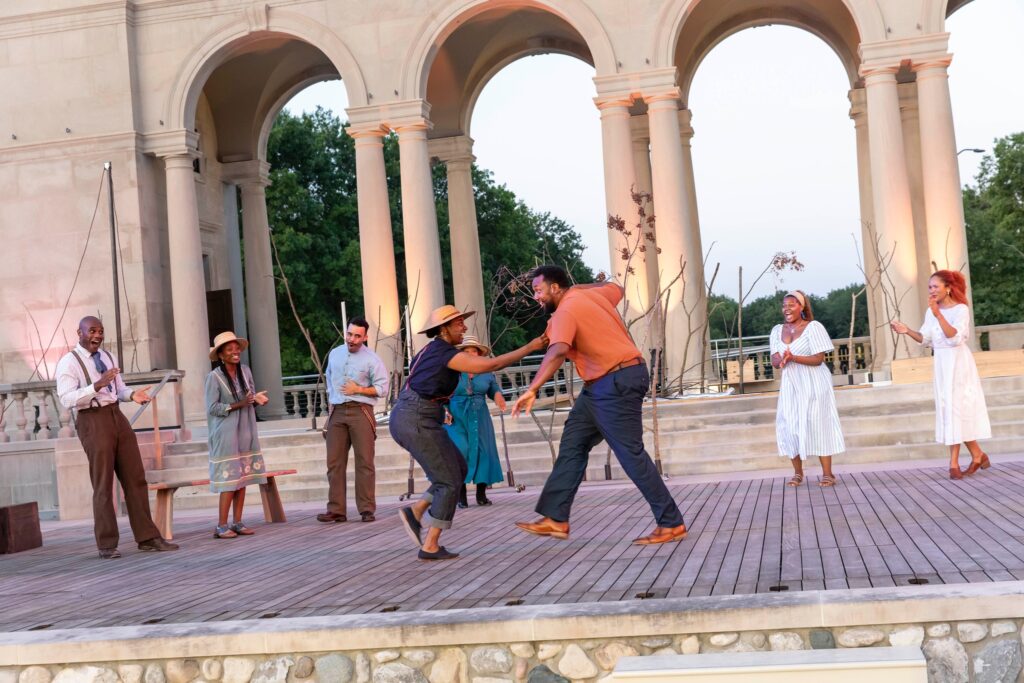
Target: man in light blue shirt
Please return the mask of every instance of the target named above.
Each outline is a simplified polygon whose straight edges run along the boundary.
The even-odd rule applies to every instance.
[[[327,473],[329,484],[329,498],[326,512],[317,515],[318,522],[333,523],[347,521],[346,495],[348,454],[350,446],[355,450],[355,489],[357,508],[363,522],[375,521],[375,468],[374,464],[376,429],[373,407],[380,398],[388,394],[389,376],[381,359],[366,346],[369,323],[363,317],[353,317],[346,330],[346,344],[335,348],[329,353],[326,374],[330,411],[326,429]]]

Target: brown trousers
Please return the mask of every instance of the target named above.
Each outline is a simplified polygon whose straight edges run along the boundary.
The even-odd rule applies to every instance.
[[[371,405],[355,402],[332,405],[327,430],[326,442],[327,454],[327,472],[329,488],[328,512],[346,515],[347,466],[350,446],[355,448],[355,492],[357,508],[360,513],[372,513],[376,512],[375,493],[375,468],[374,464],[376,432],[376,426]]]
[[[90,477],[93,489],[94,531],[98,549],[113,549],[118,546],[119,533],[113,496],[113,487],[115,473],[123,488],[131,529],[138,544],[161,536],[151,517],[145,471],[134,432],[116,404],[106,406],[79,411],[77,418],[77,426],[79,437],[88,458]]]

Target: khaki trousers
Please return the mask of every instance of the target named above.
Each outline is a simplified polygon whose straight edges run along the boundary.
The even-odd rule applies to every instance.
[[[114,475],[120,481],[124,494],[131,528],[137,544],[161,536],[151,517],[145,471],[134,432],[116,404],[78,411],[77,427],[80,440],[88,458],[90,477],[93,489],[94,531],[98,549],[115,549],[120,541],[113,497]]]
[[[332,406],[327,429],[326,443],[327,451],[327,473],[329,485],[329,496],[327,512],[346,515],[347,466],[350,446],[355,449],[355,494],[358,513],[374,513],[376,509],[375,496],[375,468],[374,464],[376,432],[376,424],[371,406],[355,401]]]

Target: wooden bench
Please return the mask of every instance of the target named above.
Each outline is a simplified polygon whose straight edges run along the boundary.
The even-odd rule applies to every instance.
[[[169,482],[159,482],[149,484],[149,490],[156,491],[156,507],[154,520],[163,537],[168,540],[173,539],[173,508],[174,496],[178,489],[185,487],[210,485],[209,479],[191,481]],[[290,469],[264,473],[268,483],[259,485],[265,520],[269,523],[282,523],[287,522],[276,481],[277,477],[296,474],[298,470]]]
[[[695,683],[815,683],[826,680],[832,683],[861,683],[866,680],[882,683],[927,683],[926,661],[920,647],[876,647],[784,651],[629,657],[620,658],[609,680],[619,683],[667,683],[671,682]]]

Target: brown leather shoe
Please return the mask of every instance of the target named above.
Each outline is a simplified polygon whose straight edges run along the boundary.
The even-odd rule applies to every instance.
[[[138,550],[146,552],[159,552],[174,551],[179,549],[178,545],[167,541],[160,537],[156,537],[156,538],[138,543]]]
[[[117,548],[112,548],[110,549],[99,549],[98,554],[100,559],[115,559],[123,557]]]
[[[529,533],[542,536],[549,536],[561,540],[566,540],[569,538],[570,526],[568,522],[558,522],[547,517],[543,517],[540,521],[534,523],[524,522],[515,522],[517,527]]]
[[[347,515],[329,512],[316,514],[317,521],[325,523],[341,523],[347,521]]]
[[[650,535],[638,538],[633,540],[634,544],[646,545],[657,544],[680,541],[686,537],[687,531],[685,525],[681,525],[674,527],[656,527]]]

